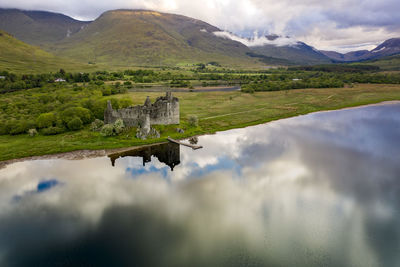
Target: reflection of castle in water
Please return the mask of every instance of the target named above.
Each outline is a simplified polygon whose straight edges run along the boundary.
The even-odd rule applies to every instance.
[[[151,162],[151,157],[154,156],[161,162],[167,165],[173,170],[175,166],[180,164],[180,145],[168,142],[170,143],[143,147],[135,149],[128,151],[107,155],[111,160],[113,166],[115,166],[115,162],[118,158],[129,157],[143,157],[143,167],[147,163]]]

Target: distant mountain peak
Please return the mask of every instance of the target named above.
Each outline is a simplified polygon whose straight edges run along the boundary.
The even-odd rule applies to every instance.
[[[382,48],[383,47],[391,48],[394,47],[400,47],[400,38],[393,38],[389,39],[385,41],[374,49],[372,50],[378,50]]]
[[[394,55],[400,54],[400,38],[393,38],[383,42],[383,43],[379,45],[374,49],[370,51],[366,50],[355,51],[344,54],[332,51],[320,51],[327,56],[336,61],[343,62],[353,62],[369,60],[373,59],[377,59]]]

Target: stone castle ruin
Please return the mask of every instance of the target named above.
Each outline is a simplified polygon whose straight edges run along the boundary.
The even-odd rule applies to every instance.
[[[163,125],[180,124],[180,114],[179,99],[172,96],[171,92],[167,92],[166,96],[158,97],[152,105],[150,98],[148,96],[143,106],[140,105],[117,110],[114,110],[109,100],[107,103],[107,107],[104,113],[104,124],[112,124],[118,119],[122,119],[126,127],[140,127],[142,132],[145,134],[149,133],[151,129],[151,125]]]

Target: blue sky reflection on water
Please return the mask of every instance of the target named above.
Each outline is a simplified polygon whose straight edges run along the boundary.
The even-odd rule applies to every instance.
[[[7,266],[50,266],[56,262],[68,262],[64,266],[82,265],[107,266],[129,266],[133,265],[170,266],[272,266],[400,266],[400,161],[398,155],[400,148],[400,103],[331,112],[316,113],[257,126],[200,137],[199,142],[205,149],[194,151],[184,147],[167,154],[178,158],[170,162],[180,162],[172,171],[165,164],[169,159],[154,157],[143,167],[142,159],[137,157],[117,158],[114,168],[107,157],[78,160],[53,159],[15,163],[0,170],[0,264]],[[46,189],[39,194],[22,194],[39,188]],[[16,203],[9,203],[15,195],[25,195]]]

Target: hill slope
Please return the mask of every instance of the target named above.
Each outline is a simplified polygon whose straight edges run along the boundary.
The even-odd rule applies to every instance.
[[[78,21],[64,15],[50,12],[40,11],[27,11],[15,9],[0,9],[0,29],[10,33],[17,38],[29,44],[40,45],[59,41],[79,31],[90,23],[88,22]]]
[[[370,55],[368,59],[382,58],[385,57],[400,54],[400,38],[395,38],[387,40],[377,47],[370,52]]]
[[[85,65],[61,58],[55,56],[49,53],[44,51],[37,47],[26,44],[21,41],[16,39],[4,31],[0,31],[0,70],[3,70],[20,73],[40,73],[59,70],[61,68],[71,71],[84,70],[92,69],[93,67]]]
[[[238,42],[217,37],[212,32],[220,30],[204,22],[183,16],[142,10],[115,10],[106,12],[85,28],[72,36],[53,46],[50,48],[58,55],[67,56],[86,61],[101,62],[116,65],[126,66],[135,65],[170,65],[216,61],[226,65],[250,65],[259,64],[257,60],[246,55],[250,50],[244,45]]]
[[[385,57],[383,58],[370,60],[361,62],[362,63],[351,63],[356,65],[358,64],[367,65],[371,65],[376,66],[383,70],[392,71],[400,71],[400,55],[392,55],[394,56]]]

